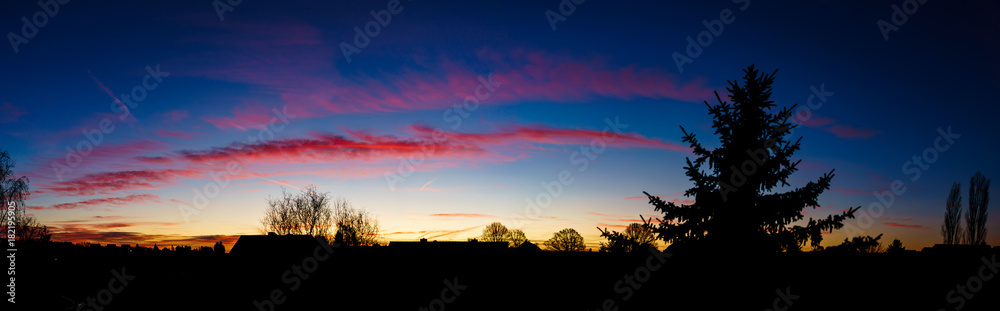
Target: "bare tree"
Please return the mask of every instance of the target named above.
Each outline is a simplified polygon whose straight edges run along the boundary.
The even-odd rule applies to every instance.
[[[499,222],[493,222],[485,227],[480,238],[480,241],[487,242],[509,242],[509,237],[510,231],[503,225]]]
[[[960,222],[962,211],[961,184],[955,181],[951,189],[946,202],[946,210],[944,222],[941,228],[941,232],[944,238],[944,244],[961,244],[963,239],[963,233]]]
[[[300,197],[301,202],[298,206],[298,213],[303,225],[302,231],[306,234],[316,236],[329,237],[331,232],[333,211],[330,208],[330,198],[328,192],[318,193],[315,186],[310,186],[305,188]]]
[[[19,241],[47,241],[52,237],[47,228],[48,227],[41,224],[34,216],[27,214],[24,202],[30,194],[29,189],[29,181],[26,176],[14,177],[13,169],[16,163],[6,150],[0,151],[0,204],[3,210],[8,210],[10,204],[14,205],[12,218],[14,221],[15,239]]]
[[[510,247],[516,247],[527,241],[527,239],[523,231],[519,229],[515,230],[510,230],[499,222],[493,222],[485,227],[481,235],[476,241],[491,242],[508,242]]]
[[[381,244],[382,240],[378,221],[366,211],[362,209],[356,209],[347,199],[339,198],[332,202],[333,208],[333,223],[337,228],[335,242],[343,243],[349,246],[369,246]]]
[[[511,230],[509,233],[509,238],[510,246],[513,247],[517,247],[524,243],[528,241],[523,231],[519,229],[515,229],[517,230]]]
[[[970,180],[969,197],[969,209],[966,214],[966,241],[971,245],[979,245],[985,243],[985,236],[987,232],[986,223],[988,215],[987,208],[988,208],[990,179],[986,178],[981,172],[978,171]]]
[[[560,232],[555,233],[553,237],[544,243],[545,247],[558,251],[570,252],[575,251],[581,251],[585,249],[585,246],[583,238],[575,229],[567,228],[559,231]]]
[[[281,235],[290,234],[298,234],[316,236],[329,237],[333,221],[333,212],[330,207],[329,193],[318,193],[315,186],[307,186],[299,195],[288,193],[284,187],[280,198],[269,198],[267,202],[269,206],[261,222],[263,227],[262,231],[274,232]]]

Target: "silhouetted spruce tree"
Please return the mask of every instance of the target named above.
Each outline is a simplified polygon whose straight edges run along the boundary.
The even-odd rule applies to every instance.
[[[660,239],[672,244],[672,248],[696,247],[713,250],[746,251],[761,251],[768,252],[797,249],[809,240],[815,248],[822,240],[822,232],[842,228],[845,218],[852,218],[859,207],[822,219],[811,219],[803,225],[790,226],[803,218],[802,210],[806,207],[818,207],[817,197],[828,188],[834,175],[832,170],[815,181],[786,192],[775,192],[777,187],[791,186],[786,181],[801,161],[791,161],[790,156],[800,148],[801,137],[793,142],[785,138],[795,126],[788,122],[795,105],[772,114],[768,112],[776,106],[771,98],[774,73],[761,75],[752,65],[744,71],[743,85],[731,80],[727,89],[732,104],[723,101],[716,91],[717,105],[713,106],[705,103],[714,119],[713,125],[721,146],[709,151],[692,134],[681,128],[684,134],[683,141],[689,143],[696,158],[693,162],[688,157],[685,173],[695,185],[685,192],[685,196],[694,198],[695,203],[688,205],[665,201],[644,191],[655,209],[664,214],[656,231]],[[702,170],[707,162],[708,170]]]
[[[894,239],[892,243],[886,248],[885,252],[891,254],[900,254],[904,253],[906,249],[905,248],[899,239]]]
[[[643,223],[633,223],[627,226],[624,232],[612,231],[598,227],[598,229],[601,233],[601,237],[607,239],[607,242],[600,242],[600,252],[639,252],[646,251],[651,247],[656,247],[656,237],[655,233],[650,226],[645,226],[646,219],[643,219]]]
[[[213,247],[214,254],[218,256],[222,256],[225,255],[225,247],[220,241],[216,243],[215,243]]]
[[[960,183],[954,182],[947,198],[946,205],[946,210],[944,222],[941,229],[944,240],[944,244],[961,244],[963,240],[963,233],[960,222],[962,205],[961,188]]]

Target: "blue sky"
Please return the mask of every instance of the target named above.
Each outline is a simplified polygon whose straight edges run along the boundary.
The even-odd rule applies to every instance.
[[[858,234],[897,236],[908,246],[921,247],[939,242],[944,201],[952,181],[964,183],[978,170],[995,177],[998,127],[992,93],[1000,82],[996,4],[927,2],[884,38],[876,22],[892,20],[894,1],[814,1],[582,2],[552,29],[545,11],[559,12],[560,1],[417,2],[400,1],[401,8],[348,63],[340,43],[354,43],[355,30],[374,20],[370,12],[385,10],[389,1],[260,3],[246,0],[220,16],[209,1],[175,3],[170,1],[66,3],[27,41],[9,45],[0,61],[0,145],[17,159],[16,173],[31,178],[30,209],[64,240],[111,243],[209,244],[256,232],[268,196],[278,195],[281,186],[299,188],[312,184],[379,216],[387,240],[429,238],[463,240],[476,235],[493,220],[523,229],[530,239],[541,242],[563,227],[577,228],[592,248],[600,241],[596,227],[618,228],[655,212],[642,196],[642,190],[673,200],[690,185],[683,175],[683,160],[688,155],[678,125],[697,133],[703,142],[713,142],[705,100],[714,105],[713,91],[721,91],[751,63],[766,73],[779,68],[773,91],[778,106],[804,105],[815,88],[831,93],[794,134],[803,137],[800,171],[790,180],[800,185],[836,168],[832,189],[819,198],[823,209],[806,209],[806,217],[820,217],[877,201],[871,192],[885,190],[894,179],[905,180],[908,191]],[[903,164],[933,145],[940,127],[962,135],[914,182]],[[572,171],[574,180],[534,220],[523,220],[525,198],[534,198],[564,170]],[[673,55],[686,52],[689,36],[695,39],[721,14],[736,17],[680,71]],[[629,126],[582,170],[572,155],[600,136],[609,118]],[[99,128],[104,118],[114,127],[70,173],[57,174],[51,169]],[[22,19],[43,11],[36,2],[18,1],[0,12],[0,29],[24,38]],[[213,175],[231,178],[215,198],[187,218],[181,211],[196,205],[194,191],[215,183]],[[400,174],[400,157],[425,157],[402,181],[387,183],[386,174]],[[124,113],[117,102],[147,93]],[[478,89],[485,98],[456,111]],[[997,233],[999,213],[993,212],[988,226]],[[847,236],[837,231],[824,242],[829,245]],[[230,161],[238,162],[240,173],[226,172]],[[435,141],[432,129],[446,130],[445,138]],[[162,80],[145,77],[158,66]],[[491,74],[498,85],[484,87]],[[283,114],[287,121],[270,122]],[[994,233],[987,242],[1000,242]]]

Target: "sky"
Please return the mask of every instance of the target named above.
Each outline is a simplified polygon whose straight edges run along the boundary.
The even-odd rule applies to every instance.
[[[883,234],[885,244],[898,237],[910,250],[940,243],[945,200],[953,182],[961,182],[966,207],[969,178],[979,170],[989,178],[999,174],[995,91],[1000,84],[998,4],[980,1],[926,2],[917,6],[899,1],[581,1],[217,1],[184,1],[10,2],[0,12],[0,27],[10,44],[0,48],[0,146],[16,159],[15,174],[30,178],[29,212],[50,228],[56,240],[115,244],[210,245],[219,240],[230,246],[240,234],[258,234],[267,198],[313,185],[377,216],[386,240],[467,240],[493,221],[525,232],[530,241],[541,243],[563,228],[575,228],[595,251],[602,240],[598,227],[616,230],[657,214],[642,191],[679,203],[692,202],[682,194],[691,186],[682,169],[691,148],[681,141],[681,126],[711,147],[717,146],[707,108],[748,65],[769,73],[777,69],[773,97],[779,107],[797,106],[793,136],[802,137],[801,164],[789,181],[796,188],[835,169],[831,189],[819,196],[820,207],[803,209],[806,218],[822,218],[859,205],[864,216],[845,222],[846,228],[824,236],[824,245],[836,245],[847,236]],[[988,244],[1000,246],[1000,211],[990,205]]]

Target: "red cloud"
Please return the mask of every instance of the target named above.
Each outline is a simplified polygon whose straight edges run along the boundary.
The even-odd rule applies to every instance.
[[[124,205],[140,203],[151,201],[159,201],[159,197],[151,194],[134,194],[123,197],[100,198],[96,199],[91,199],[77,202],[56,204],[50,206],[33,208],[36,209],[56,209],[60,210],[65,209],[87,208],[96,206],[107,205]]]
[[[490,158],[510,161],[517,158],[486,149],[487,146],[516,146],[520,144],[552,144],[559,145],[590,144],[593,139],[608,137],[605,141],[607,145],[618,147],[643,147],[676,150],[689,150],[678,145],[632,133],[617,134],[612,132],[606,135],[601,131],[554,128],[542,126],[509,125],[488,133],[441,132],[434,136],[434,129],[423,125],[412,125],[409,129],[415,136],[407,138],[392,136],[376,136],[363,131],[348,130],[350,137],[330,134],[312,133],[310,138],[282,139],[250,144],[235,144],[225,147],[217,147],[204,150],[185,150],[176,153],[183,159],[194,162],[235,160],[242,161],[277,161],[282,163],[293,162],[318,162],[360,160],[369,162],[407,156],[431,157],[440,159],[451,158]]]
[[[156,164],[162,164],[171,163],[173,160],[169,158],[161,156],[155,156],[151,157],[147,156],[138,156],[133,158],[137,160],[137,161],[145,163]]]
[[[827,131],[834,134],[838,137],[843,138],[870,138],[882,132],[881,131],[865,128],[853,128],[849,126],[845,125],[841,125],[837,124],[827,129]]]
[[[924,226],[918,225],[912,225],[902,224],[891,222],[884,222],[881,224],[896,227],[906,228],[921,229],[927,229],[929,228]]]
[[[151,247],[157,243],[161,248],[171,245],[211,246],[220,241],[229,249],[239,237],[238,235],[206,235],[194,236],[172,235],[148,234],[137,232],[109,231],[95,230],[88,227],[74,226],[54,226],[50,227],[53,233],[52,239],[56,241],[63,241],[75,243],[83,243],[85,242],[107,244],[135,245],[138,244],[142,246]]]
[[[58,193],[62,196],[82,196],[102,194],[112,194],[117,191],[130,190],[145,190],[158,188],[165,184],[169,184],[179,177],[191,177],[202,173],[196,170],[185,170],[170,169],[166,170],[138,170],[100,173],[87,175],[79,178],[63,182],[56,182],[54,186],[45,187],[46,190]]]
[[[610,147],[639,147],[675,150],[689,150],[675,144],[633,133],[579,129],[566,129],[537,125],[507,124],[485,133],[438,132],[425,125],[413,125],[406,128],[410,136],[374,135],[364,131],[346,130],[348,136],[320,133],[313,133],[305,138],[286,138],[248,144],[239,143],[199,150],[183,150],[150,157],[148,150],[140,155],[118,156],[110,167],[143,167],[144,169],[96,173],[65,181],[40,183],[43,192],[58,196],[110,195],[120,191],[155,189],[174,184],[179,179],[203,176],[206,171],[219,169],[217,164],[232,160],[245,165],[254,161],[267,164],[304,164],[341,162],[338,166],[331,168],[285,168],[270,171],[265,167],[251,169],[230,178],[266,177],[303,175],[362,178],[382,177],[385,173],[397,170],[398,157],[424,158],[413,170],[422,171],[468,164],[509,162],[529,156],[524,146],[539,145],[588,145],[598,139]],[[177,167],[169,169],[148,169],[150,164]],[[427,188],[426,183],[422,190],[437,191],[442,189]]]
[[[517,143],[521,142],[562,145],[583,144],[588,144],[597,139],[609,146],[624,147],[642,147],[668,149],[679,151],[689,151],[690,148],[656,139],[647,138],[636,133],[624,133],[619,134],[611,130],[605,131],[578,129],[569,129],[557,128],[541,125],[531,125],[509,124],[492,133],[474,133],[438,132],[437,137],[464,142],[473,142],[482,144]],[[435,129],[425,125],[415,124],[409,128],[417,134],[424,137],[433,137]]]
[[[328,134],[313,134],[311,139],[286,139],[250,144],[236,144],[226,147],[218,147],[200,151],[181,151],[177,153],[184,159],[195,162],[235,160],[244,161],[261,160],[265,161],[269,160],[282,162],[309,159],[313,162],[343,160],[377,160],[381,158],[395,158],[399,156],[420,155],[427,155],[451,157],[460,155],[467,156],[485,153],[485,151],[476,146],[442,142],[442,143],[412,139],[408,140],[390,137],[363,136],[361,140]]]
[[[612,224],[598,223],[597,226],[600,227],[606,227],[622,229],[626,229],[628,226],[629,225]]]

